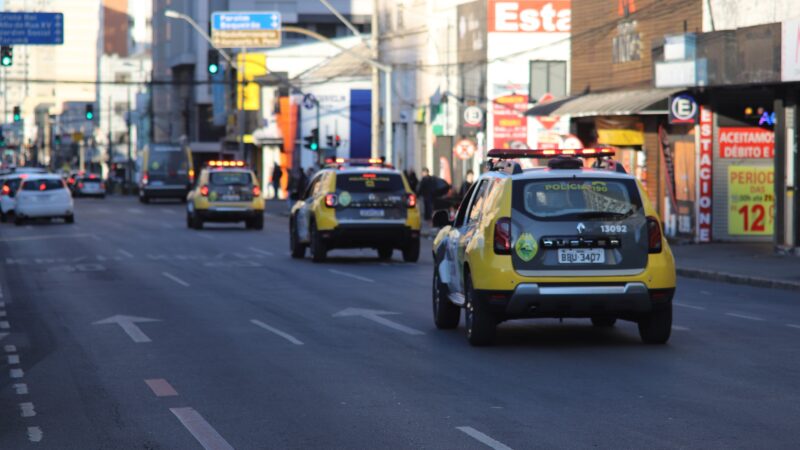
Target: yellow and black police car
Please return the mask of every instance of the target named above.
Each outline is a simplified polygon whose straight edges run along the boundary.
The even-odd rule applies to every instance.
[[[673,255],[663,235],[658,216],[637,179],[625,173],[624,168],[608,158],[614,154],[613,149],[584,149],[580,150],[493,150],[489,152],[490,170],[479,178],[466,195],[452,222],[447,211],[439,211],[433,216],[434,226],[441,228],[434,242],[433,304],[434,322],[439,329],[457,328],[463,308],[468,341],[473,345],[492,344],[499,322],[521,318],[589,318],[596,327],[610,327],[619,319],[637,322],[641,339],[647,343],[665,343],[671,334],[672,298],[677,284]],[[523,170],[517,160],[523,158],[547,158],[547,167]],[[585,168],[582,157],[599,157],[593,168]]]
[[[420,241],[420,216],[415,195],[401,172],[383,163],[381,159],[339,159],[333,160],[313,177],[301,199],[292,207],[290,219],[290,245],[293,258],[303,258],[309,246],[314,263],[324,261],[328,251],[337,248],[375,248],[381,259],[390,259],[395,249],[401,250],[405,262],[415,262],[419,259]]]
[[[201,230],[205,222],[235,222],[244,221],[248,229],[262,230],[264,223],[264,208],[265,204],[257,177],[242,161],[209,161],[198,176],[196,184],[187,197],[187,213],[186,217],[187,227]]]

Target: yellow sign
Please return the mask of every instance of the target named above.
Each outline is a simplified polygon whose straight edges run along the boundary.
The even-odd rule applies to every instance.
[[[628,129],[597,129],[598,139],[599,144],[624,147],[633,146],[640,146],[644,145],[644,135],[643,131]]]
[[[266,59],[266,55],[259,53],[246,53],[237,55],[237,65],[239,69],[237,72],[237,80],[239,83],[237,86],[237,109],[243,109],[247,111],[258,111],[260,107],[260,102],[261,92],[259,84],[252,81],[256,78],[267,74]]]
[[[73,142],[78,142],[82,141],[84,137],[83,133],[79,132],[73,132],[71,137]]]
[[[772,167],[764,166],[730,166],[728,170],[728,234],[733,235],[756,236],[771,236],[774,232],[774,171]]]

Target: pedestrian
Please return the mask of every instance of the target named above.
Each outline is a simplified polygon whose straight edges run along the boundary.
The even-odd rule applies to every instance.
[[[422,176],[418,186],[417,193],[423,202],[424,216],[424,220],[431,220],[433,211],[434,188],[435,190],[434,180],[430,175],[428,168],[423,168],[421,174]]]
[[[275,162],[273,167],[272,176],[272,182],[274,194],[274,199],[280,199],[280,183],[283,173],[283,172],[279,164]]]
[[[465,180],[460,187],[459,196],[460,202],[464,198],[474,182],[474,173],[471,169],[466,172]]]
[[[406,173],[406,177],[410,187],[413,192],[416,192],[419,184],[419,180],[413,170],[408,170]]]

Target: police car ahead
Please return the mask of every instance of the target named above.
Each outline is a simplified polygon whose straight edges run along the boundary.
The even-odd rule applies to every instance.
[[[657,214],[637,180],[608,157],[613,155],[612,149],[585,149],[581,150],[493,150],[489,152],[491,170],[480,177],[465,197],[452,222],[446,211],[439,211],[433,216],[434,226],[442,227],[434,242],[433,309],[435,325],[441,329],[457,328],[463,308],[468,341],[473,345],[489,345],[493,341],[498,323],[517,318],[589,318],[596,327],[611,327],[618,318],[637,322],[641,339],[647,343],[665,343],[671,334],[672,300],[676,284],[674,259],[662,232]],[[513,159],[549,158],[548,167],[525,170]],[[581,156],[599,158],[592,168],[585,168]]]
[[[395,249],[401,250],[405,262],[416,262],[419,256],[420,242],[420,217],[416,198],[402,173],[378,159],[345,159],[328,160],[329,165],[314,176],[302,198],[293,206],[290,219],[290,245],[293,258],[302,258],[309,246],[314,263],[324,261],[328,251],[337,248],[376,248],[381,259],[389,259]]]
[[[194,187],[187,196],[187,228],[202,229],[204,222],[233,222],[244,221],[249,229],[263,230],[264,218],[264,201],[261,195],[261,189],[254,173],[246,167],[244,161],[209,161],[207,167],[203,168]]]

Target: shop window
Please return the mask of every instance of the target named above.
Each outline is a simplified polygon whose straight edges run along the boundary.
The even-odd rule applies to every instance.
[[[529,94],[531,99],[539,99],[546,94],[550,94],[558,98],[565,97],[567,92],[567,66],[565,61],[530,61],[530,92]]]

